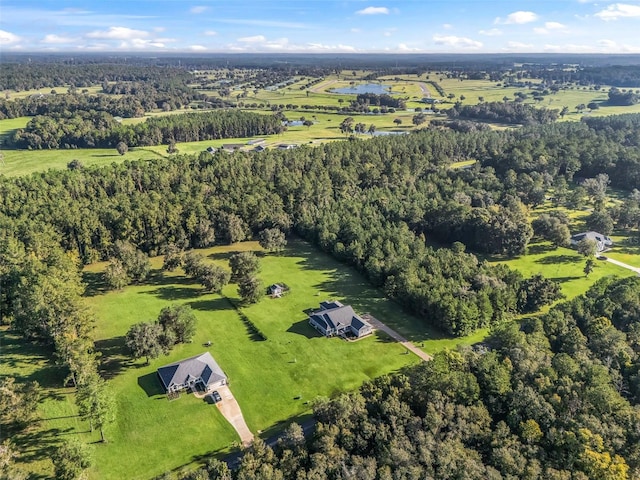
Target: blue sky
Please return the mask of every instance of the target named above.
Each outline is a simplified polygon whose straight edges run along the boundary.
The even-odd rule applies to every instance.
[[[67,51],[252,52],[366,53],[383,52],[409,53],[540,52],[605,53],[640,53],[640,0],[607,1],[577,0],[532,1],[504,0],[397,0],[393,1],[275,0],[179,0],[96,0],[92,1],[0,0],[0,51]]]

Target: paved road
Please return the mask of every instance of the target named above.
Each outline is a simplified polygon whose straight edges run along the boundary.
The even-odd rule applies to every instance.
[[[217,387],[217,390],[222,398],[222,401],[216,405],[222,414],[238,433],[244,446],[248,446],[253,442],[254,436],[249,429],[244,419],[239,405],[228,386]]]
[[[430,361],[432,357],[417,347],[411,342],[389,327],[374,317],[370,315],[365,315],[364,317],[375,329],[380,330],[384,332],[420,358],[426,361]]]
[[[632,266],[628,264],[615,260],[611,258],[607,257],[607,261],[621,267],[635,272],[639,274],[640,276],[640,268]]]

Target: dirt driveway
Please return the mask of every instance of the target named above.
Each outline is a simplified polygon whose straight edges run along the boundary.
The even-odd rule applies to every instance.
[[[253,442],[254,436],[249,429],[245,421],[239,405],[228,386],[216,387],[222,399],[223,400],[216,405],[227,421],[232,425],[239,435],[244,446],[248,446]]]

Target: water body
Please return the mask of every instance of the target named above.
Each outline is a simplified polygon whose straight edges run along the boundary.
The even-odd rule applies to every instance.
[[[377,94],[385,94],[391,92],[391,87],[387,85],[367,83],[336,89],[332,89],[330,93],[345,94],[362,94],[366,93]]]

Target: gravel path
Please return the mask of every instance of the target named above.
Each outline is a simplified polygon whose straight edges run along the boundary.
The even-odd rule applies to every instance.
[[[618,266],[622,267],[635,272],[639,274],[640,276],[640,268],[636,267],[630,265],[611,258],[607,257],[607,261]]]
[[[371,315],[364,315],[363,318],[367,320],[375,329],[380,330],[384,332],[420,358],[426,361],[430,361],[432,357],[417,347],[411,342],[389,327]]]

